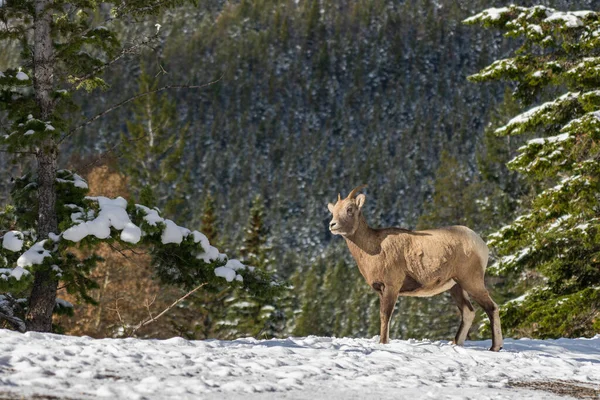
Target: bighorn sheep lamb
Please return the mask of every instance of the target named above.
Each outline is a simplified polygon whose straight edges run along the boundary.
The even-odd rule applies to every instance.
[[[492,328],[492,351],[499,351],[503,343],[498,307],[491,298],[484,284],[484,275],[488,259],[488,249],[485,243],[475,232],[464,226],[453,226],[430,230],[414,231],[398,228],[373,229],[369,227],[361,211],[366,199],[364,194],[356,195],[365,185],[354,189],[344,200],[339,194],[336,204],[328,203],[328,208],[333,215],[329,228],[332,233],[343,237],[365,280],[380,296],[380,343],[388,343],[390,318],[393,312],[398,296],[412,296],[429,297],[449,290],[460,311],[462,320],[454,341],[457,345],[463,345],[475,315],[469,295],[487,312]]]

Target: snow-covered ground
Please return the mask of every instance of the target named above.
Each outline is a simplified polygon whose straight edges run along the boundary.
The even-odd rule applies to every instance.
[[[547,381],[566,381],[597,389],[600,382],[600,335],[590,339],[530,340],[506,340],[504,350],[498,353],[489,352],[490,341],[470,342],[464,349],[445,342],[393,340],[390,345],[379,345],[376,339],[361,339],[312,337],[278,340],[188,341],[178,337],[167,340],[101,339],[34,333],[21,334],[0,329],[0,398],[33,398],[88,399],[105,397],[115,399],[371,399],[457,399],[470,398],[474,399],[559,398],[556,394],[514,386],[514,382]]]

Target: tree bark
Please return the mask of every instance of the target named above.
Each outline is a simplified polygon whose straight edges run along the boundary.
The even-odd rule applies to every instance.
[[[34,38],[33,55],[34,61],[34,92],[40,114],[39,119],[46,121],[51,117],[54,107],[52,97],[53,83],[53,50],[51,32],[52,15],[49,8],[53,0],[35,0]],[[39,199],[37,232],[39,240],[46,239],[51,232],[57,233],[58,225],[56,210],[56,197],[55,184],[57,169],[58,147],[54,140],[49,136],[43,143],[37,152],[38,170],[38,195]],[[50,268],[42,268],[35,272],[33,286],[29,301],[29,308],[26,318],[27,330],[50,332],[52,328],[52,314],[55,304],[58,282]]]

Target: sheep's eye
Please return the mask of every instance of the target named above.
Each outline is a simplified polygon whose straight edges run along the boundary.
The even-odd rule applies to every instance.
[[[348,213],[346,214],[352,215],[353,211],[353,209],[351,208],[347,208],[346,212]]]

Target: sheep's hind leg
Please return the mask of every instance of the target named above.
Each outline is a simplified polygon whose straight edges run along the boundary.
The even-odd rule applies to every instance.
[[[502,348],[503,342],[499,313],[499,309],[496,303],[491,298],[487,290],[483,290],[475,293],[471,292],[469,293],[474,300],[481,306],[489,317],[492,330],[492,344],[491,351],[498,351]]]
[[[468,333],[473,321],[475,314],[474,309],[469,299],[468,293],[458,284],[456,284],[449,290],[461,314],[461,322],[457,333],[455,337],[454,343],[462,346],[467,337]]]
[[[483,283],[483,277],[480,282],[477,282],[470,285],[466,282],[459,282],[461,285],[468,293],[485,311],[489,318],[492,330],[492,344],[491,351],[498,351],[502,348],[503,340],[498,305],[493,301]]]

